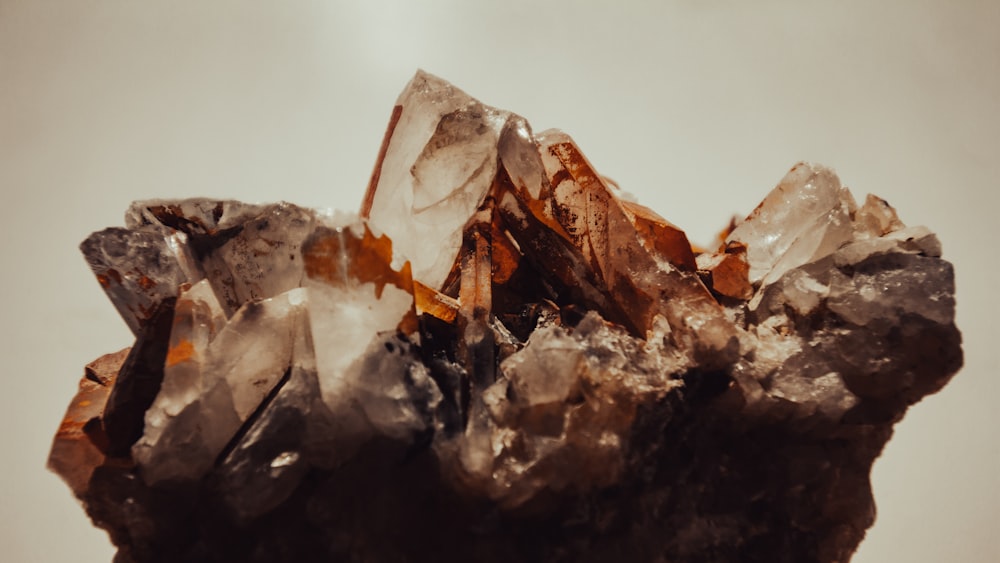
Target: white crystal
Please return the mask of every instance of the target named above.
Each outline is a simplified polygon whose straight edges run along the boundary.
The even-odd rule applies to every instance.
[[[308,284],[311,304],[309,318],[316,354],[316,362],[324,400],[331,409],[342,406],[339,401],[345,387],[350,385],[347,373],[354,363],[362,359],[369,346],[380,332],[395,331],[401,320],[413,307],[413,295],[387,284],[380,298],[376,295],[375,284],[368,283],[353,287],[334,287],[310,280]]]
[[[482,202],[493,181],[497,166],[497,144],[501,130],[509,114],[481,104],[447,82],[421,71],[411,81],[397,101],[401,113],[389,140],[384,158],[380,164],[369,215],[370,222],[392,239],[399,254],[411,262],[414,278],[433,288],[441,287],[451,269],[461,244],[463,227]]]
[[[749,276],[751,283],[764,285],[780,277],[784,272],[828,254],[851,238],[851,218],[853,200],[847,191],[842,189],[838,178],[829,168],[806,163],[800,163],[791,169],[778,185],[747,218],[727,238],[727,242],[738,241],[746,244],[750,271]]]
[[[271,297],[300,286],[304,271],[300,245],[313,229],[315,214],[310,211],[286,204],[268,205],[257,215],[243,222],[238,233],[208,255],[203,262],[206,277],[210,279],[224,305],[232,312],[246,303]]]
[[[143,470],[143,478],[150,484],[166,480],[193,479],[204,474],[234,435],[289,369],[295,340],[300,337],[305,317],[305,303],[302,297],[303,289],[296,289],[273,298],[246,304],[223,327],[221,308],[205,280],[184,294],[179,300],[161,389],[145,417],[144,434],[133,447],[133,456]]]
[[[868,193],[864,204],[857,211],[855,215],[855,222],[859,238],[874,237],[880,237],[894,231],[901,229],[905,226],[899,219],[894,209],[885,200]]]

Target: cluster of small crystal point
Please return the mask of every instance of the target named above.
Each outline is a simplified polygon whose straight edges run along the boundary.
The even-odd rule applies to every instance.
[[[886,202],[871,195],[859,204],[827,167],[798,163],[747,218],[728,229],[716,250],[694,250],[682,231],[628,197],[599,175],[568,136],[555,130],[534,134],[523,117],[481,104],[435,76],[418,72],[396,104],[360,214],[324,213],[285,203],[258,205],[201,199],[135,202],[126,213],[126,227],[95,232],[81,245],[88,264],[136,338],[134,346],[91,363],[55,439],[49,461],[119,549],[116,561],[693,561],[846,562],[874,519],[869,469],[907,407],[942,387],[962,364],[960,336],[954,324],[953,272],[935,236],[924,227],[906,227]]]

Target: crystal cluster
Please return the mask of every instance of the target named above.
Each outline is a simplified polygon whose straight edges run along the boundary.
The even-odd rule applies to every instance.
[[[322,213],[285,203],[260,205],[208,200],[134,202],[126,214],[126,227],[95,232],[81,245],[87,261],[136,338],[134,346],[91,363],[53,443],[50,462],[119,549],[117,561],[847,561],[874,518],[869,469],[907,407],[942,387],[961,365],[960,335],[954,325],[953,271],[930,230],[905,226],[886,202],[870,195],[860,205],[827,167],[799,163],[746,219],[728,230],[715,251],[694,250],[681,230],[626,196],[598,174],[568,135],[553,130],[534,135],[524,118],[482,104],[437,77],[418,72],[397,102],[359,215]]]

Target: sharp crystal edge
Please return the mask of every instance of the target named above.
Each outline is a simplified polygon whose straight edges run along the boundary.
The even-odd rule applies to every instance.
[[[681,229],[623,196],[597,172],[570,137],[556,130],[534,134],[523,117],[482,104],[436,76],[418,71],[397,102],[359,215],[330,215],[284,203],[261,205],[205,200],[135,202],[126,213],[126,227],[95,232],[80,247],[104,290],[136,337],[134,346],[90,363],[52,445],[48,466],[63,477],[96,525],[108,531],[120,562],[193,561],[848,561],[875,517],[869,469],[909,406],[944,386],[962,364],[960,335],[954,324],[954,277],[936,236],[924,227],[906,227],[886,202],[872,195],[859,204],[828,167],[798,163],[748,217],[726,233],[715,251],[694,251]]]

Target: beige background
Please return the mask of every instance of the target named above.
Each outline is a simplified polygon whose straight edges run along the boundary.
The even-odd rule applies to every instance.
[[[879,517],[854,562],[1000,562],[1000,424],[995,294],[997,184],[1000,177],[1000,2],[917,2],[669,1],[610,8],[611,4],[540,1],[399,3],[269,2],[64,2],[0,0],[0,222],[3,384],[0,396],[3,472],[0,482],[0,560],[109,562],[112,552],[103,533],[93,529],[62,483],[43,469],[49,443],[86,361],[129,344],[128,332],[94,282],[75,247],[89,232],[121,222],[124,209],[133,198],[209,196],[356,208],[395,97],[418,66],[447,78],[486,102],[522,113],[539,129],[558,126],[573,134],[600,171],[706,243],[733,213],[747,213],[797,159],[831,164],[859,197],[874,191],[895,205],[904,221],[936,228],[958,275],[958,322],[965,336],[966,367],[948,388],[911,410],[873,472]]]

